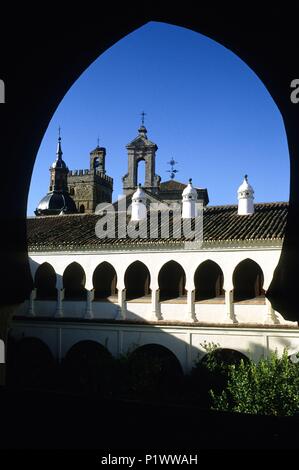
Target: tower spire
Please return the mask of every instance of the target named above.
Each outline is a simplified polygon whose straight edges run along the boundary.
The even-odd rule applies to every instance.
[[[146,114],[144,111],[142,111],[141,116],[141,126],[144,126],[144,118]]]
[[[61,128],[59,125],[58,132],[58,139],[56,155],[56,159],[51,166],[50,170],[51,174],[50,182],[50,186],[49,191],[68,191],[67,180],[68,169],[66,163],[63,161],[62,156],[63,154],[61,146]]]
[[[59,125],[58,130],[58,139],[57,150],[56,154],[57,156],[57,160],[61,160],[62,159],[63,151],[62,153],[61,142],[61,128]]]
[[[147,130],[144,124],[144,118],[146,114],[144,111],[142,111],[141,116],[141,124],[138,130],[140,136],[145,137],[143,138],[147,138]]]

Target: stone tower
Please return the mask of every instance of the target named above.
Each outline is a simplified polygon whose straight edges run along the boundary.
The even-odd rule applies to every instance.
[[[147,137],[147,130],[144,125],[143,120],[138,132],[138,136],[126,146],[128,153],[128,173],[123,178],[123,193],[128,194],[136,190],[138,181],[138,165],[140,161],[145,161],[145,180],[143,186],[144,189],[154,194],[158,194],[161,177],[155,174],[155,166],[156,152],[158,148],[156,144],[150,141]]]
[[[68,189],[68,175],[69,171],[65,162],[62,158],[63,154],[61,144],[60,127],[56,155],[56,159],[50,167],[50,179],[49,192],[42,199],[39,203],[35,211],[36,216],[55,215],[67,213],[76,213],[77,209],[74,201],[70,195]]]
[[[75,202],[78,212],[85,213],[93,213],[96,207],[99,203],[112,201],[113,179],[106,175],[105,163],[106,149],[98,145],[94,150],[90,152],[90,169],[85,169],[69,171],[68,178],[68,186],[70,194]]]
[[[68,191],[67,180],[67,176],[69,171],[65,163],[62,158],[63,153],[62,151],[61,144],[60,127],[59,130],[59,134],[56,155],[56,159],[50,168],[50,181],[49,192],[56,191]]]

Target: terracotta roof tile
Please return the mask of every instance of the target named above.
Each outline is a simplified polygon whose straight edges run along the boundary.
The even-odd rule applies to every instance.
[[[93,214],[75,214],[71,215],[34,217],[27,220],[28,245],[30,251],[40,250],[100,249],[104,247],[138,246],[148,244],[162,246],[182,243],[185,239],[184,237],[176,238],[171,235],[167,238],[162,238],[160,232],[164,225],[159,222],[159,236],[153,239],[149,238],[149,224],[146,238],[133,239],[128,237],[121,239],[117,238],[103,239],[98,238],[95,233],[95,224],[102,216]],[[255,214],[247,216],[238,216],[236,205],[204,207],[203,229],[204,241],[208,243],[213,242],[221,242],[261,240],[282,240],[284,236],[289,204],[285,202],[255,204]],[[116,217],[116,237],[118,234],[117,226],[119,222]],[[124,227],[124,219],[119,226]]]

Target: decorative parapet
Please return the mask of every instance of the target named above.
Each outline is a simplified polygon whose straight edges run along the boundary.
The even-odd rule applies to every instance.
[[[68,175],[68,177],[85,176],[90,175],[90,176],[94,175],[94,172],[93,170],[85,169],[76,169],[74,170],[69,170]],[[96,170],[96,172],[95,174],[99,177],[104,181],[112,185],[113,183],[113,178],[105,174],[100,170]]]

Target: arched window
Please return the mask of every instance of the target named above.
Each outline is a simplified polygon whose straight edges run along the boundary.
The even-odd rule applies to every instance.
[[[117,293],[116,284],[117,286],[117,275],[115,270],[113,266],[106,262],[104,262],[98,265],[93,274],[93,286],[95,290],[95,294],[94,298],[95,300],[102,299],[106,299],[111,296],[115,296]]]
[[[233,275],[234,295],[234,301],[241,301],[251,299],[258,297],[264,297],[265,292],[263,288],[264,279],[262,270],[258,264],[254,261],[250,259],[246,259],[238,264],[234,271]]]
[[[143,185],[144,187],[146,175],[146,162],[142,159],[141,159],[137,161],[136,166],[137,166],[136,171],[137,181],[137,185],[140,183],[142,187]]]
[[[77,263],[73,261],[65,270],[63,276],[63,286],[65,290],[65,300],[86,300],[86,295],[85,282],[86,280],[85,273],[82,267]]]
[[[84,213],[85,212],[85,208],[84,204],[81,204],[79,210],[80,213]]]
[[[95,171],[99,165],[99,159],[98,157],[94,157],[92,161],[92,167]]]
[[[49,263],[45,262],[39,266],[35,274],[35,281],[34,285],[37,290],[37,297],[36,295],[37,300],[41,299],[42,300],[54,300],[57,298],[56,279],[56,274],[53,267]]]
[[[200,264],[197,269],[194,276],[195,290],[195,300],[197,301],[210,299],[224,296],[223,285],[223,274],[221,269],[218,264],[210,260],[207,260]]]
[[[150,291],[149,287],[150,285],[150,274],[148,269],[145,264],[139,261],[135,261],[128,267],[125,274],[125,278],[126,296],[127,300],[131,300],[143,297],[150,296]]]
[[[186,296],[186,292],[185,288],[186,278],[184,270],[180,264],[174,261],[169,261],[162,267],[159,273],[158,280],[160,291],[160,301],[175,299],[181,297]]]

